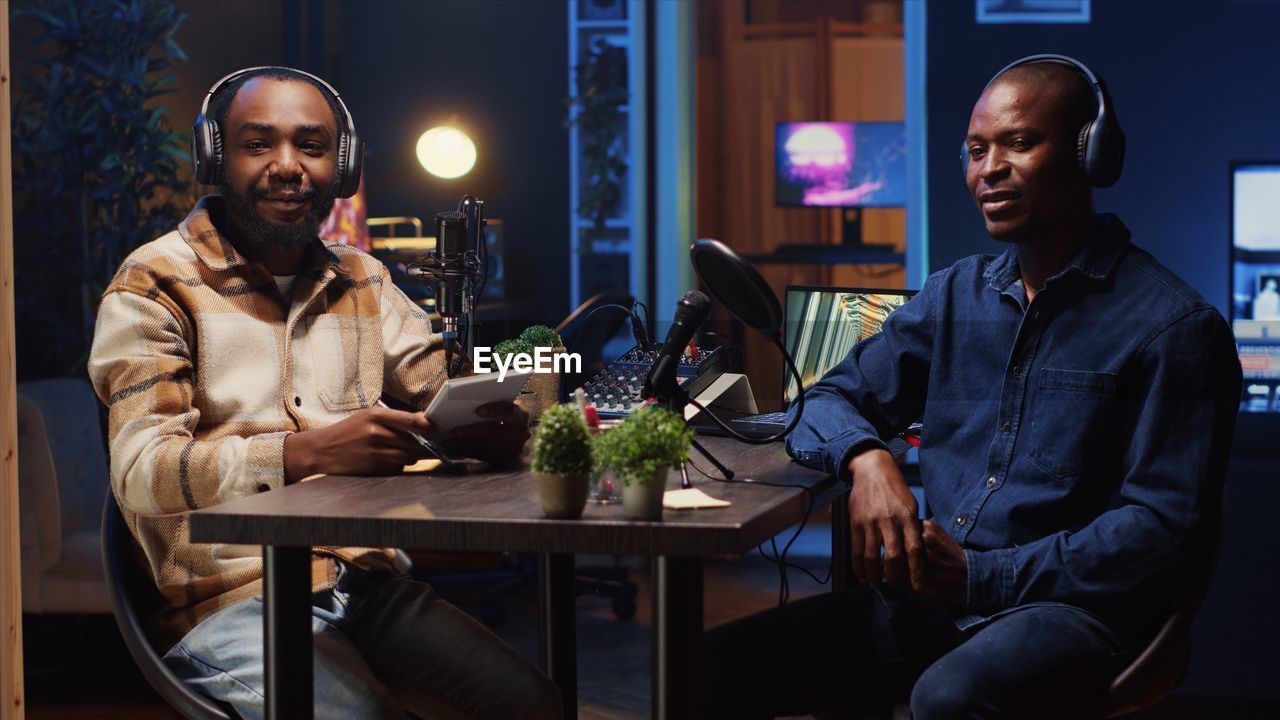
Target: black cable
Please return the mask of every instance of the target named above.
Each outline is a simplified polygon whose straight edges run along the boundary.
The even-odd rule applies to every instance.
[[[783,345],[780,333],[775,331],[770,339],[782,354],[791,371],[799,391],[797,397],[798,406],[795,413],[790,419],[785,427],[777,433],[763,438],[754,438],[743,435],[732,428],[695,399],[690,398],[688,402],[696,407],[725,433],[734,439],[751,444],[768,444],[783,438],[793,430],[803,413],[805,400],[803,381],[793,360]]]
[[[763,558],[778,565],[779,577],[779,606],[789,603],[790,586],[787,568],[793,567],[804,572],[821,585],[828,584],[832,575],[832,562],[829,562],[826,579],[820,580],[808,570],[786,560],[786,556],[793,544],[805,528],[816,503],[816,498],[812,489],[803,485],[747,479],[733,479],[710,475],[689,458],[685,462],[705,477],[718,482],[768,486],[772,487],[798,489],[804,492],[808,501],[801,521],[779,554],[776,545],[776,536],[769,539],[774,551],[774,557],[769,557],[763,550],[763,544],[757,548]]]
[[[655,343],[655,334],[656,328],[652,328],[651,321],[652,319],[648,308],[646,304],[639,300],[634,300],[632,308],[633,315],[637,306],[644,311],[644,319],[642,325],[644,332],[644,336],[647,338],[649,346]]]
[[[590,311],[581,322],[581,327],[576,334],[571,345],[566,351],[567,354],[571,353],[578,343],[581,338],[586,327],[592,317],[597,313],[607,309],[618,309],[631,315],[633,309],[622,305],[614,303],[608,303],[595,308]]]

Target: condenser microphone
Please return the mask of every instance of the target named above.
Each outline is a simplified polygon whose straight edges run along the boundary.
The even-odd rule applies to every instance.
[[[676,372],[687,347],[698,328],[710,313],[711,301],[708,296],[696,290],[690,290],[677,304],[672,325],[661,348],[660,353],[653,363],[644,384],[644,396],[668,402],[677,394]]]
[[[466,214],[459,212],[441,212],[436,215],[436,246],[427,264],[435,286],[435,307],[443,322],[444,337],[451,339],[457,339],[459,319],[469,311],[469,296],[474,258],[468,258]]]

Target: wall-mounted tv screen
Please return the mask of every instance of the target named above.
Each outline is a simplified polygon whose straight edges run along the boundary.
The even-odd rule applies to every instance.
[[[1230,317],[1244,374],[1244,393],[1241,411],[1280,413],[1280,201],[1280,162],[1235,162],[1231,169],[1231,238],[1232,244]]]
[[[786,122],[777,124],[775,135],[775,202],[783,206],[837,207],[901,207],[906,205],[906,136],[904,122]]]

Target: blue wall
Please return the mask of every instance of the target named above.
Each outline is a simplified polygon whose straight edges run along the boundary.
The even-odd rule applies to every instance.
[[[1057,52],[1081,59],[1107,80],[1128,140],[1125,173],[1116,187],[1095,193],[1096,208],[1119,213],[1140,244],[1225,312],[1228,299],[1228,163],[1235,159],[1280,159],[1280,3],[1273,0],[1094,0],[1092,23],[1080,25],[976,25],[973,1],[943,0],[927,4],[928,209],[930,270],[938,270],[969,254],[999,252],[1003,247],[989,238],[963,184],[958,154],[972,107],[988,78],[1009,61],[1034,53]],[[1273,539],[1265,529],[1280,497],[1280,468],[1272,437],[1262,440],[1256,418],[1242,417],[1236,435],[1236,452],[1227,486],[1227,535],[1215,582],[1195,625],[1192,666],[1179,692],[1198,695],[1277,697],[1274,652],[1280,644],[1280,617],[1274,610],[1280,582],[1271,570]]]
[[[430,227],[437,212],[454,209],[461,195],[469,193],[484,199],[488,216],[502,219],[507,249],[507,297],[524,296],[530,319],[554,325],[566,314],[568,251],[568,146],[563,99],[568,93],[567,8],[564,3],[504,1],[486,2],[360,2],[343,2],[329,51],[340,54],[341,76],[336,79],[369,146],[364,176],[371,215],[417,215]],[[418,136],[431,126],[454,121],[475,140],[479,156],[473,172],[455,181],[428,176],[413,154]]]
[[[1058,52],[1082,60],[1107,80],[1129,141],[1124,176],[1115,187],[1095,193],[1095,204],[1100,211],[1117,211],[1133,233],[1134,240],[1225,311],[1228,293],[1228,162],[1233,159],[1280,158],[1280,3],[1273,0],[1094,0],[1092,23],[1077,25],[976,25],[973,1],[929,2],[927,24],[927,76],[930,269],[936,271],[969,254],[999,252],[1001,247],[985,234],[980,217],[964,188],[958,155],[972,106],[990,75],[1012,60],[1035,53]]]

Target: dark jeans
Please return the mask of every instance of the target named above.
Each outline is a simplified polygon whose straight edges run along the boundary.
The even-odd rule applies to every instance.
[[[914,720],[991,718],[1082,719],[1101,716],[1106,689],[1127,658],[1114,634],[1092,615],[1064,605],[1030,605],[963,632],[956,628],[945,605],[914,593],[858,587],[801,600],[717,627],[706,634],[706,705],[709,717],[743,719],[833,711],[879,712],[909,698]]]

